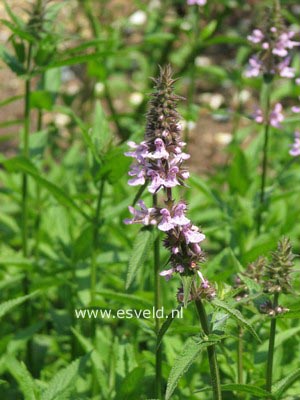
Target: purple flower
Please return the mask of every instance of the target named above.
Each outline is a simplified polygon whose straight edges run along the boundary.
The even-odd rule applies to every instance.
[[[291,109],[292,112],[295,113],[300,113],[300,107],[298,106],[293,106]]]
[[[295,76],[295,68],[293,68],[289,66],[291,59],[290,57],[286,57],[282,62],[278,64],[278,70],[279,74],[281,77],[290,78],[294,78]]]
[[[206,4],[207,0],[187,0],[187,4],[190,5],[195,5],[204,6]]]
[[[131,186],[143,185],[145,183],[146,169],[144,165],[140,164],[133,164],[131,167],[130,171],[127,173],[131,176],[134,176],[135,178],[128,180],[128,184]]]
[[[300,132],[298,131],[297,130],[294,134],[294,143],[292,144],[292,148],[290,149],[289,154],[294,157],[296,157],[300,155]]]
[[[248,69],[245,73],[245,76],[250,78],[251,77],[255,77],[259,76],[262,70],[263,64],[256,56],[254,56],[249,59],[249,65]]]
[[[264,119],[262,110],[260,108],[256,108],[253,115],[254,120],[258,123],[263,123]]]
[[[151,182],[148,187],[148,191],[153,194],[157,192],[162,186],[164,182],[163,181],[160,176],[159,173],[153,170],[149,170],[148,172],[148,176],[151,178]]]
[[[264,35],[261,30],[257,29],[254,29],[251,35],[248,35],[247,38],[249,41],[256,44],[261,42],[263,40],[264,36]]]
[[[177,175],[179,172],[179,168],[176,166],[174,166],[170,168],[164,181],[164,186],[168,188],[174,187],[178,185],[179,185],[179,183],[177,179]]]
[[[172,277],[172,276],[174,273],[175,272],[173,268],[166,270],[160,272],[159,275],[165,277],[166,281],[170,280]]]
[[[133,217],[132,219],[125,219],[124,222],[126,224],[140,223],[144,225],[155,224],[156,224],[156,221],[154,217],[155,212],[155,208],[148,208],[142,200],[140,200],[136,203],[140,206],[140,210],[133,208],[135,207],[129,206],[128,208]]]
[[[141,142],[138,146],[135,142],[131,141],[129,141],[127,142],[128,146],[134,151],[125,152],[124,154],[127,156],[135,158],[140,160],[145,158],[147,156],[148,152],[148,147],[145,141]]]
[[[182,227],[182,232],[185,238],[187,244],[192,243],[198,243],[204,240],[205,239],[205,235],[199,232],[199,230],[195,225],[189,224]]]
[[[149,153],[148,157],[151,159],[167,159],[169,158],[169,154],[167,150],[165,149],[165,145],[163,140],[159,138],[156,138],[154,142],[156,148],[154,152],[153,153]]]
[[[280,128],[281,126],[281,124],[280,124],[284,119],[284,117],[282,113],[282,107],[281,103],[276,103],[273,109],[270,114],[270,123],[273,127]]]
[[[294,37],[295,33],[291,31],[287,32],[285,32],[280,35],[278,40],[275,45],[274,49],[272,51],[273,54],[278,56],[281,57],[286,57],[288,54],[288,50],[300,45],[300,43],[295,41],[293,41],[289,40]]]
[[[185,217],[185,212],[187,208],[186,204],[183,202],[179,202],[178,204],[174,206],[173,211],[173,223],[174,223],[178,225],[186,225],[190,223],[190,221],[189,219]]]
[[[164,208],[165,209],[161,209],[160,214],[162,215],[162,219],[160,223],[158,224],[158,228],[162,231],[168,231],[174,228],[174,223],[168,209]]]

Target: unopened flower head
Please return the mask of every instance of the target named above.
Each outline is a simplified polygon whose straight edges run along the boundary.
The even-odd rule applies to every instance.
[[[292,251],[292,246],[290,241],[288,238],[284,238],[279,241],[278,245],[277,250],[272,253],[272,258],[270,263],[266,265],[264,273],[264,287],[266,292],[271,293],[281,292],[284,293],[288,293],[292,291],[291,282],[291,278],[290,276],[294,265],[294,261],[295,256]]]

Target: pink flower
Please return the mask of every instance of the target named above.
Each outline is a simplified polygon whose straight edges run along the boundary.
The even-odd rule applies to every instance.
[[[254,120],[258,123],[263,123],[264,119],[262,110],[260,108],[256,108],[256,110],[254,112],[253,116]]]
[[[187,0],[187,4],[190,5],[195,5],[204,6],[206,4],[207,0]]]
[[[170,188],[170,187],[174,187],[178,185],[179,185],[179,183],[177,179],[177,175],[179,172],[179,168],[176,166],[174,166],[170,168],[166,177],[164,181],[164,186]]]
[[[140,164],[133,164],[131,167],[130,171],[127,173],[131,176],[135,176],[135,178],[128,180],[128,183],[130,186],[143,185],[145,182],[146,169],[145,169],[144,165]]]
[[[125,152],[124,154],[129,157],[132,157],[138,159],[144,158],[147,156],[148,152],[148,147],[145,141],[141,142],[138,146],[135,142],[131,141],[128,141],[127,143],[130,148],[135,151],[133,151]]]
[[[298,131],[296,131],[294,135],[294,142],[290,151],[289,152],[290,155],[294,157],[296,157],[300,155],[300,132]]]
[[[170,213],[168,209],[164,208],[165,209],[161,209],[160,214],[162,215],[162,219],[160,223],[158,225],[158,229],[160,229],[162,231],[168,231],[174,228],[174,223],[171,217]]]
[[[250,78],[251,77],[255,77],[259,76],[262,70],[263,64],[256,56],[254,56],[249,59],[249,65],[248,69],[245,73],[245,76]]]
[[[282,62],[278,64],[278,70],[279,74],[281,77],[290,78],[294,78],[295,76],[295,68],[293,68],[289,66],[291,59],[290,57],[286,57]]]
[[[190,221],[189,219],[185,217],[185,212],[187,208],[186,204],[183,202],[179,202],[178,204],[174,206],[173,211],[173,223],[174,223],[178,225],[186,225],[190,223]]]
[[[192,243],[198,243],[204,240],[205,239],[205,235],[199,232],[199,229],[195,226],[190,224],[182,227],[182,232],[185,238],[187,244]]]
[[[151,178],[151,182],[149,186],[148,187],[148,191],[151,193],[156,193],[162,186],[164,182],[163,181],[160,176],[157,172],[153,170],[149,170],[148,172],[148,176]]]
[[[284,119],[284,117],[282,113],[282,107],[281,103],[276,103],[271,113],[270,114],[270,123],[273,127],[280,128],[281,126],[281,124],[280,124]]]
[[[172,276],[174,273],[175,272],[173,268],[166,270],[160,272],[159,275],[165,277],[166,281],[169,281],[172,277]]]
[[[291,41],[290,39],[294,37],[295,33],[290,31],[291,32],[285,32],[280,35],[278,40],[273,50],[272,51],[273,54],[278,56],[281,57],[286,57],[288,54],[288,49],[292,49],[293,47],[298,46],[300,45],[300,43],[295,41]]]
[[[294,106],[291,108],[292,112],[296,113],[300,113],[300,107],[298,106]]]
[[[156,138],[154,142],[156,149],[153,153],[149,153],[148,157],[151,159],[167,159],[169,158],[169,154],[167,150],[165,149],[165,145],[163,140],[159,138]]]
[[[247,36],[247,39],[251,42],[257,44],[255,43],[259,43],[263,40],[264,36],[264,35],[261,30],[257,29],[254,29],[251,35]]]
[[[153,208],[148,208],[142,200],[137,201],[138,206],[142,209],[139,210],[134,208],[135,207],[129,206],[128,208],[133,217],[132,219],[125,219],[124,222],[126,224],[140,223],[144,225],[155,224],[156,224],[156,220],[154,219],[154,215],[155,209]]]

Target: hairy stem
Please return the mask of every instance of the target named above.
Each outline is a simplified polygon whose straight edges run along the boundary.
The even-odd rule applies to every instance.
[[[261,186],[260,191],[260,200],[257,218],[257,233],[259,234],[261,230],[262,220],[262,214],[264,210],[265,196],[265,189],[267,176],[268,156],[269,138],[270,124],[269,120],[270,112],[270,102],[271,86],[270,82],[265,84],[266,96],[264,108],[264,118],[265,122],[264,133],[263,156],[262,165]]]
[[[213,400],[221,400],[222,398],[220,380],[216,354],[216,349],[215,344],[207,347],[208,358],[209,362],[212,388],[213,392]],[[202,301],[199,298],[195,300],[195,303],[201,326],[205,334],[208,335],[210,334],[210,329],[208,320],[205,308]]]
[[[274,347],[275,343],[276,327],[276,319],[274,316],[271,321],[270,330],[269,343],[267,360],[266,379],[266,390],[271,393],[272,393],[272,379],[273,369]],[[277,307],[278,303],[279,293],[275,293],[274,295],[273,306],[272,308],[274,309]]]
[[[161,307],[161,291],[159,275],[160,263],[160,239],[158,235],[154,242],[154,295],[155,299],[154,301],[155,311]],[[162,399],[162,347],[161,345],[156,349],[155,376],[155,395],[157,399]],[[158,335],[160,328],[160,319],[155,314],[155,327],[156,335]],[[155,193],[153,196],[153,207],[157,207],[157,196]]]

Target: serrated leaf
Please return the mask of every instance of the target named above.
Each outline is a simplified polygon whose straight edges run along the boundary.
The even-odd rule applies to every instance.
[[[74,361],[69,365],[65,368],[56,373],[50,382],[46,390],[41,394],[41,400],[56,400],[60,399],[61,400],[66,398],[66,394],[71,392],[70,391],[75,388],[73,386],[76,379],[83,370],[84,370],[87,359],[87,356],[81,357]]]
[[[295,336],[299,331],[300,333],[300,326],[292,328],[283,331],[276,334],[276,338],[274,346],[275,350],[277,348],[283,343],[287,340]],[[263,352],[268,350],[268,341],[266,341],[260,346],[258,350]]]
[[[171,397],[176,387],[179,380],[185,373],[198,356],[202,350],[216,343],[216,340],[210,340],[208,335],[205,340],[198,337],[193,337],[188,339],[181,354],[179,356],[175,361],[174,365],[172,368],[168,379],[165,400],[169,400]]]
[[[25,296],[24,296],[9,300],[0,304],[0,318],[1,318],[6,314],[12,310],[14,308],[23,303],[29,299],[37,295],[38,291],[36,291],[32,293]]]
[[[194,276],[192,275],[190,276],[181,276],[181,280],[183,285],[183,302],[184,308],[186,308],[190,298],[191,292],[191,288],[194,278]]]
[[[260,338],[259,337],[254,329],[250,324],[242,315],[239,311],[233,308],[227,303],[224,302],[219,299],[215,299],[210,303],[212,304],[218,308],[222,308],[223,310],[227,311],[229,315],[230,315],[242,326],[249,330],[254,337],[260,342],[261,342]]]
[[[18,383],[20,390],[24,396],[24,400],[38,400],[37,393],[37,389],[34,381],[31,375],[27,369],[24,363],[19,361],[13,357],[9,357],[6,364],[8,369],[10,373]]]
[[[241,274],[238,274],[239,278],[245,283],[251,294],[253,293],[262,292],[262,289],[260,285],[252,279],[251,279],[248,277]]]
[[[142,228],[137,235],[133,245],[133,250],[131,256],[129,260],[129,265],[127,273],[126,284],[126,291],[132,283],[137,272],[141,267],[145,261],[151,249],[153,243],[154,237],[153,232],[148,228]]]
[[[225,384],[221,386],[221,388],[222,392],[229,391],[234,391],[240,393],[248,393],[260,398],[265,398],[267,397],[271,399],[274,398],[270,393],[265,390],[254,385],[246,384]]]
[[[272,391],[275,398],[279,400],[284,392],[288,389],[289,389],[292,384],[300,378],[300,369],[297,369],[297,370],[291,373],[287,376],[275,383],[272,387]]]

